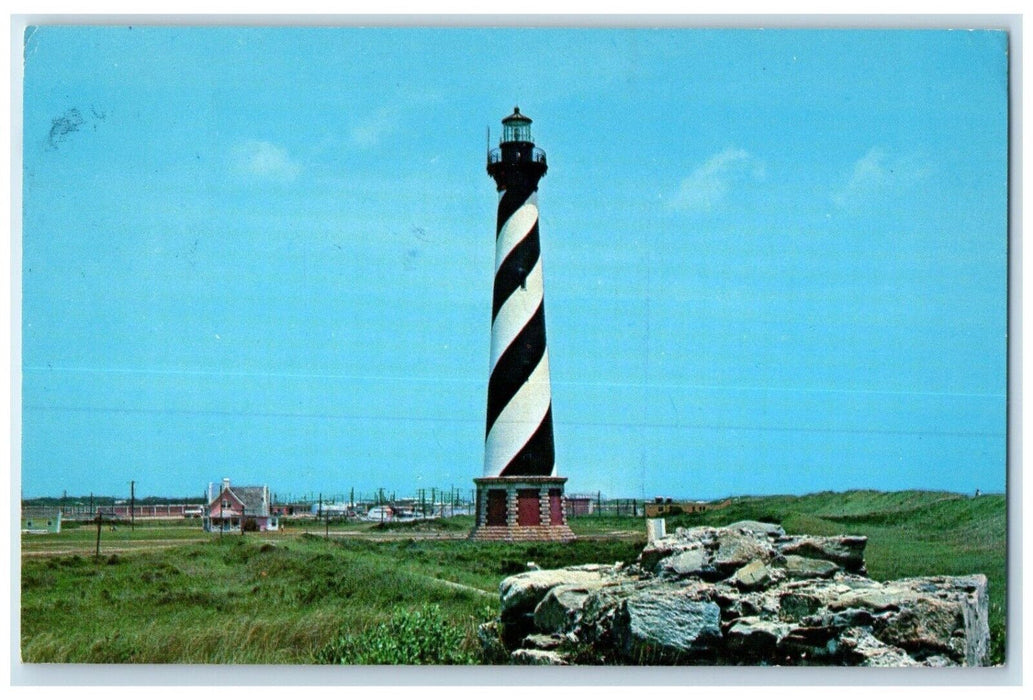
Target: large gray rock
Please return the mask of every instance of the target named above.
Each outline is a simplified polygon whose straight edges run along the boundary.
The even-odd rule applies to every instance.
[[[954,581],[958,589],[957,600],[963,610],[963,632],[960,636],[964,639],[964,666],[980,666],[988,664],[990,651],[989,626],[989,600],[988,581],[985,575],[977,574],[963,577],[943,577],[939,579],[945,583]]]
[[[773,539],[785,537],[785,532],[783,528],[777,524],[748,520],[738,521],[727,526],[724,529],[761,534]]]
[[[548,593],[557,587],[566,585],[590,587],[598,585],[616,576],[617,568],[613,566],[593,565],[583,565],[554,570],[534,570],[508,577],[500,583],[500,636],[508,646],[515,644],[525,635],[535,630],[534,612]]]
[[[808,589],[791,588],[787,586],[771,592],[771,596],[777,601],[778,616],[780,620],[801,623],[806,617],[815,615],[822,609],[825,603],[819,591]]]
[[[614,640],[623,658],[631,663],[655,663],[667,660],[685,660],[695,652],[704,652],[713,648],[721,640],[720,619],[720,608],[713,602],[698,601],[668,590],[650,591],[646,590],[624,600],[616,613],[613,629]]]
[[[661,561],[690,549],[701,549],[708,543],[707,539],[703,536],[705,532],[712,531],[712,528],[692,528],[693,536],[686,536],[686,530],[679,528],[676,533],[649,541],[640,554],[637,561],[640,567],[647,572],[654,572]]]
[[[601,583],[614,575],[614,567],[593,566],[589,567],[571,567],[554,570],[534,570],[508,577],[501,582],[499,587],[502,617],[510,617],[520,615],[533,615],[535,609],[549,591],[560,585],[589,585]]]
[[[717,549],[712,560],[714,565],[719,571],[730,573],[757,559],[765,563],[772,560],[776,553],[774,547],[767,541],[767,537],[763,534],[748,530],[733,530],[729,529],[719,533],[716,539]]]
[[[561,654],[555,651],[535,649],[516,649],[512,655],[512,663],[520,665],[568,665],[566,658]]]
[[[796,555],[807,558],[831,561],[841,566],[846,570],[853,573],[864,573],[864,551],[867,541],[867,537],[861,536],[839,536],[834,537],[804,536],[791,538],[777,547],[782,555]]]
[[[784,577],[784,573],[769,566],[762,559],[756,559],[734,572],[728,581],[742,590],[755,590],[765,588],[777,580]]]
[[[729,652],[740,654],[745,660],[770,658],[775,655],[779,645],[792,629],[792,625],[771,620],[762,619],[758,617],[743,617],[737,619],[732,623],[725,636]]]
[[[523,640],[523,648],[529,649],[548,650],[555,650],[563,644],[565,638],[559,635],[535,634],[527,635]]]
[[[842,570],[840,566],[828,560],[814,559],[791,554],[783,556],[778,563],[788,577],[794,579],[827,578]]]
[[[701,546],[694,546],[669,555],[660,560],[656,568],[658,575],[667,578],[676,578],[697,577],[710,579],[719,577],[711,563],[711,556],[709,551]]]
[[[877,611],[889,610],[897,607],[902,590],[892,584],[886,585],[872,580],[855,577],[841,577],[837,580],[840,585],[831,587],[811,585],[804,583],[810,589],[824,592],[830,609],[837,610],[851,608],[859,608]]]
[[[923,665],[913,659],[900,649],[886,644],[877,639],[865,627],[848,629],[838,638],[843,652],[852,665],[868,667],[913,667]]]
[[[984,575],[957,577],[923,577],[882,583],[857,576],[840,575],[831,580],[819,579],[805,582],[795,581],[767,593],[778,595],[780,620],[796,623],[799,627],[828,629],[838,633],[855,628],[868,629],[880,642],[906,653],[919,663],[937,657],[953,664],[979,666],[987,664],[989,636],[987,583]]]
[[[713,581],[719,580],[755,560],[785,568],[790,577],[828,576],[840,569],[855,573],[864,573],[863,554],[867,538],[854,536],[786,536],[780,525],[753,521],[741,521],[724,528],[703,527],[679,528],[672,534],[649,543],[640,555],[638,563],[643,570],[671,579],[695,577]]]
[[[584,602],[580,611],[581,621],[577,628],[569,631],[568,634],[584,643],[600,649],[610,649],[614,647],[613,638],[614,619],[622,603],[642,590],[651,588],[654,584],[649,581],[624,581],[615,585],[600,587],[589,595]]]
[[[605,585],[604,580],[581,585],[564,584],[551,588],[534,610],[534,624],[538,630],[548,633],[562,633],[576,626],[580,620],[582,608],[589,595],[594,591]]]
[[[986,665],[989,651],[987,579],[982,574],[963,577],[926,577],[890,582],[887,586],[897,597],[899,610],[888,616],[883,624],[876,627],[874,635],[882,641],[900,647],[920,659],[940,655],[962,665],[977,666]]]

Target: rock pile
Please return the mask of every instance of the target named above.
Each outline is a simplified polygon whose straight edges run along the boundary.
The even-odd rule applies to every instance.
[[[702,527],[681,530],[648,544],[634,564],[574,566],[556,570],[534,570],[509,577],[500,584],[500,617],[480,628],[479,635],[487,662],[531,664],[650,664],[920,666],[978,666],[987,664],[989,641],[987,585],[985,575],[921,577],[881,583],[866,577],[864,558],[865,537],[788,536],[778,525],[746,521],[722,528]]]

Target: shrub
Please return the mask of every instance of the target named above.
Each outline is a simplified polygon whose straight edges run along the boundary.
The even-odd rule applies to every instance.
[[[343,635],[318,650],[315,655],[315,663],[361,665],[403,664],[439,665],[448,664],[474,664],[478,662],[473,653],[464,650],[465,635],[462,629],[444,616],[437,605],[423,605],[416,609],[397,612],[387,622],[383,622],[357,635]]]

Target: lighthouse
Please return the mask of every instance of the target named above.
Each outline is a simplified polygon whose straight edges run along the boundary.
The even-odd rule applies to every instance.
[[[531,134],[531,120],[517,108],[504,120],[499,147],[487,152],[487,172],[495,181],[499,197],[496,234],[483,476],[476,479],[476,523],[471,538],[490,540],[569,540],[575,538],[566,522],[563,506],[564,478],[556,475],[548,349],[546,339],[543,262],[539,232],[538,183],[548,170],[545,152],[535,146]]]

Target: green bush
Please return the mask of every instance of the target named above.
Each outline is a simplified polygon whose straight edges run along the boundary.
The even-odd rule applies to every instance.
[[[446,618],[437,605],[424,605],[415,609],[399,611],[386,622],[381,623],[357,635],[343,635],[318,650],[315,655],[315,663],[359,665],[413,664],[432,665],[476,664],[477,660],[474,654],[464,650],[465,636],[462,629]]]

